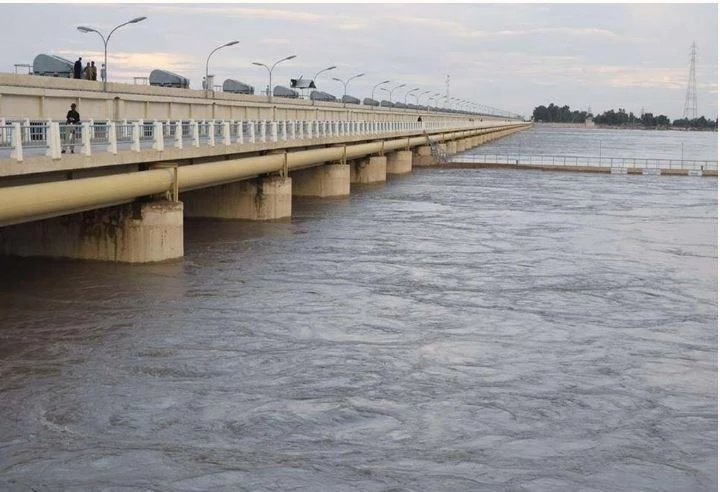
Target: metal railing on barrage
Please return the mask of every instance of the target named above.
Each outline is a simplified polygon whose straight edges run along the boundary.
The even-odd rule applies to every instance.
[[[654,158],[581,156],[534,155],[522,154],[459,154],[451,157],[450,162],[465,162],[476,163],[533,166],[565,166],[595,168],[626,169],[661,170],[665,169],[692,170],[718,170],[718,160],[659,159]]]
[[[415,122],[411,121],[271,121],[267,120],[197,121],[192,120],[156,121],[89,121],[76,125],[53,121],[33,121],[27,120],[11,122],[0,119],[0,152],[9,150],[11,159],[21,162],[26,151],[36,154],[43,154],[58,160],[65,151],[76,152],[88,156],[98,152],[117,154],[118,150],[129,150],[138,152],[142,149],[153,149],[162,152],[166,147],[180,149],[191,147],[276,142],[348,136],[369,136],[408,131],[439,130],[446,129],[461,130],[472,125],[461,126],[452,121]]]

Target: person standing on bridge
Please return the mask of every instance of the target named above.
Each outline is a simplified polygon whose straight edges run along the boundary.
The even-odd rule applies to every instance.
[[[74,64],[73,75],[74,73],[74,79],[81,79],[82,77],[82,59],[83,58],[79,57]]]
[[[76,104],[72,103],[66,117],[66,143],[70,150],[70,153],[74,153],[74,147],[77,127],[76,126],[80,124],[80,117],[79,113],[76,109]],[[64,147],[61,151],[62,153],[66,153],[66,149]]]
[[[91,76],[91,80],[97,81],[97,68],[95,65],[94,61],[91,61],[91,65],[90,67],[91,73],[90,71]]]

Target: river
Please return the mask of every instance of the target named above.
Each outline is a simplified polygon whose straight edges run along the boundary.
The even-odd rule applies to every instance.
[[[391,177],[385,185],[355,186],[345,199],[293,199],[293,219],[268,223],[186,220],[184,259],[156,265],[122,265],[40,259],[3,259],[0,271],[0,490],[19,491],[617,491],[705,491],[717,489],[717,206],[717,178],[578,174],[515,170],[417,169],[409,176]]]

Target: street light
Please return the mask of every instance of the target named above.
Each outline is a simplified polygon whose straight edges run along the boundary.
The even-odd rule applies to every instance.
[[[338,67],[335,66],[330,66],[316,73],[314,77],[313,76],[312,81],[315,81],[319,75],[320,74],[326,71],[329,71],[334,69]],[[317,84],[316,87],[317,89]]]
[[[418,88],[414,88],[406,93],[404,103],[405,101],[405,105],[407,105],[407,99],[408,95],[409,95],[414,92],[420,89]]]
[[[389,103],[392,104],[392,94],[396,89],[401,88],[406,86],[406,84],[401,84],[389,90],[385,88],[381,88],[381,90],[383,90],[389,93]]]
[[[220,49],[226,47],[238,44],[240,42],[236,40],[237,41],[232,41],[227,43],[220,46],[211,51],[207,58],[206,65],[205,88],[206,89],[205,94],[207,98],[208,92],[208,88],[211,92],[213,89],[212,85],[209,79],[209,60],[213,53],[214,53]]]
[[[431,92],[432,92],[431,90],[428,90],[424,91],[418,95],[414,96],[416,97],[416,103],[419,107],[420,106],[420,102],[419,102],[422,96]]]
[[[437,98],[442,96],[438,93],[433,93],[428,99],[427,111],[429,112],[430,110],[430,101],[435,101],[436,99]]]
[[[384,81],[379,83],[374,86],[371,93],[371,99],[373,102],[374,105],[374,95],[375,89],[379,86],[386,84],[390,82],[390,80],[386,80]]]
[[[108,76],[107,50],[107,46],[111,36],[117,29],[126,25],[140,22],[148,18],[142,15],[142,17],[138,17],[119,25],[112,29],[109,34],[105,37],[97,30],[93,28],[84,26],[78,26],[77,29],[81,32],[85,33],[94,32],[98,34],[101,38],[103,42],[104,46],[104,58],[105,76],[103,80],[103,91],[106,91],[107,87],[106,87]]]
[[[269,101],[272,101],[272,72],[276,65],[284,61],[290,60],[296,58],[296,55],[292,55],[281,59],[276,62],[270,67],[262,63],[256,62],[252,62],[253,65],[261,66],[265,67],[268,71],[269,75],[269,84],[268,88],[267,93]]]
[[[342,83],[344,86],[344,88],[343,99],[347,93],[347,86],[350,81],[356,78],[361,77],[365,75],[364,73],[360,73],[353,76],[352,76],[345,81],[342,80],[338,78],[334,77],[331,79]]]

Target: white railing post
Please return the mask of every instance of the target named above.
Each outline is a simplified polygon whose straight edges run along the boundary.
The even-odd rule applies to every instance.
[[[282,141],[287,141],[288,139],[287,125],[288,121],[283,120],[281,123],[280,128],[280,137]]]
[[[271,132],[271,141],[273,142],[277,142],[278,140],[278,126],[276,121],[274,121],[270,123],[271,129],[270,134]]]
[[[110,121],[107,126],[108,126],[108,144],[107,151],[113,155],[117,155],[117,130],[115,121]]]
[[[163,124],[158,121],[154,121],[153,126],[153,149],[159,151],[164,151],[164,133]]]
[[[23,119],[22,130],[23,134],[21,140],[30,142],[30,119],[28,118]]]
[[[180,122],[179,120],[175,122],[174,127],[175,127],[174,136],[175,141],[174,143],[174,147],[178,149],[182,149],[183,147],[182,132],[182,127],[181,120]]]
[[[300,120],[302,121],[298,121],[297,136],[298,139],[302,140],[306,138],[307,138],[306,125],[307,122]]]
[[[3,143],[7,142],[7,135],[6,122],[5,118],[0,118],[0,143]]]
[[[250,120],[247,124],[248,124],[248,137],[249,143],[255,144],[254,143],[256,142],[255,135],[255,122],[254,120]]]
[[[297,121],[291,121],[290,124],[290,138],[291,140],[295,140],[296,138],[296,127]]]
[[[140,122],[132,122],[132,128],[131,133],[132,131],[131,151],[138,152],[140,151]]]
[[[215,120],[210,120],[212,121],[207,122],[206,131],[207,131],[208,141],[208,146],[213,147],[215,147]]]
[[[191,136],[192,143],[190,144],[195,148],[199,148],[200,144],[200,126],[199,122],[194,120],[190,120]]]
[[[93,128],[89,122],[83,122],[81,125],[81,141],[82,145],[81,149],[81,153],[86,156],[91,156],[91,129]]]
[[[61,159],[61,144],[59,123],[50,121],[48,124],[48,133],[47,137],[48,149],[46,155],[54,159]]]
[[[263,120],[259,122],[260,126],[260,142],[265,144],[266,140],[266,122],[267,121]]]
[[[13,127],[11,135],[13,149],[11,152],[11,158],[15,159],[18,163],[23,161],[22,136],[22,128],[21,123],[17,122],[13,123]]]
[[[243,132],[243,123],[240,119],[237,123],[237,130],[238,134],[237,143],[242,144],[246,143],[245,142],[245,136]]]
[[[227,146],[231,145],[231,143],[230,122],[225,121],[222,123],[223,127],[223,143],[226,147]]]

